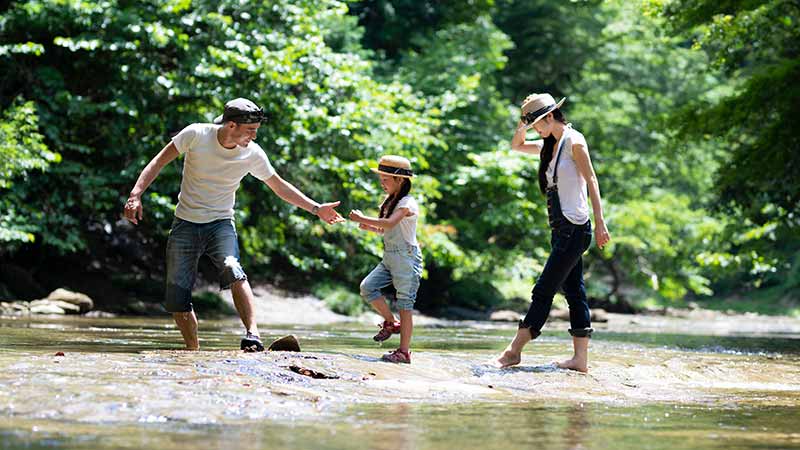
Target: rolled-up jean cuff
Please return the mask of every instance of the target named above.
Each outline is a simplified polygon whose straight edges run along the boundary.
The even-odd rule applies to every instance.
[[[373,291],[366,293],[361,293],[362,298],[367,302],[370,303],[377,300],[382,297],[384,297],[384,294],[379,290],[377,291]]]
[[[568,330],[570,334],[574,337],[582,337],[591,338],[591,336],[594,330],[593,328],[587,327],[589,328],[575,329],[570,329]]]
[[[522,329],[524,328],[529,330],[532,339],[535,339],[542,334],[540,330],[534,330],[531,326],[527,324],[522,320],[520,320],[518,324],[518,329]]]
[[[249,279],[245,273],[235,274],[229,277],[225,277],[220,280],[220,290],[226,290],[231,288],[232,284],[241,281],[245,281]]]
[[[413,310],[414,306],[415,300],[410,299],[406,298],[397,298],[396,302],[396,306],[398,310]]]

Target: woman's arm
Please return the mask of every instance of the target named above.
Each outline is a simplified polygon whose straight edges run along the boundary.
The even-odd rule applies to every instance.
[[[537,155],[541,152],[543,144],[543,140],[529,141],[525,140],[527,130],[524,127],[524,122],[520,121],[517,126],[517,130],[512,138],[511,145],[512,150],[530,154]]]
[[[358,223],[385,230],[391,229],[399,223],[404,217],[411,216],[414,214],[407,208],[396,208],[395,210],[389,218],[374,218],[365,216],[358,210],[354,210],[349,214],[350,219]]]
[[[588,188],[596,224],[595,229],[595,239],[598,247],[602,249],[610,240],[610,236],[604,221],[599,185],[591,161],[588,151],[585,145],[581,144],[574,144],[572,148],[573,156],[579,171],[587,183]]]

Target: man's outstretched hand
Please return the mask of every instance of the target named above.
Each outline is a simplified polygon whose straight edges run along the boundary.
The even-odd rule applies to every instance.
[[[126,219],[134,224],[138,224],[138,220],[141,220],[143,216],[143,209],[140,197],[130,196],[126,202],[124,208],[124,216]]]
[[[320,204],[317,212],[317,216],[321,219],[329,224],[333,224],[343,222],[346,220],[334,209],[340,205],[340,201],[335,202]]]

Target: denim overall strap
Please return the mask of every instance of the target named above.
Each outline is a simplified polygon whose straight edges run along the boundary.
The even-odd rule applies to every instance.
[[[558,187],[557,183],[558,179],[557,172],[566,137],[563,135],[559,146],[553,174],[553,186],[547,188],[546,192],[547,202],[548,219],[550,227],[554,229],[569,223],[563,214],[558,193]]]
[[[563,148],[564,142],[566,141],[566,137],[562,135],[562,137],[561,141],[559,145],[557,158],[555,163],[553,177],[553,188],[557,189],[558,178],[557,173],[559,163]]]

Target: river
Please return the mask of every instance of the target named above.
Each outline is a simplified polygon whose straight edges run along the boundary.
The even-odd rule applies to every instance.
[[[589,375],[556,369],[552,362],[570,355],[570,342],[564,324],[557,324],[526,349],[521,366],[500,371],[489,363],[511,338],[514,326],[475,322],[439,324],[416,328],[411,366],[380,363],[379,356],[396,345],[397,336],[381,347],[370,339],[376,329],[356,322],[318,326],[263,326],[262,333],[272,338],[293,333],[301,342],[303,353],[269,352],[249,355],[235,350],[242,327],[233,319],[201,322],[201,352],[178,351],[180,338],[171,321],[165,318],[0,318],[0,448],[141,449],[332,449],[355,448],[394,449],[711,449],[800,448],[800,320],[744,317],[709,321],[615,316],[592,340]],[[316,379],[297,372],[316,373],[330,378]]]

